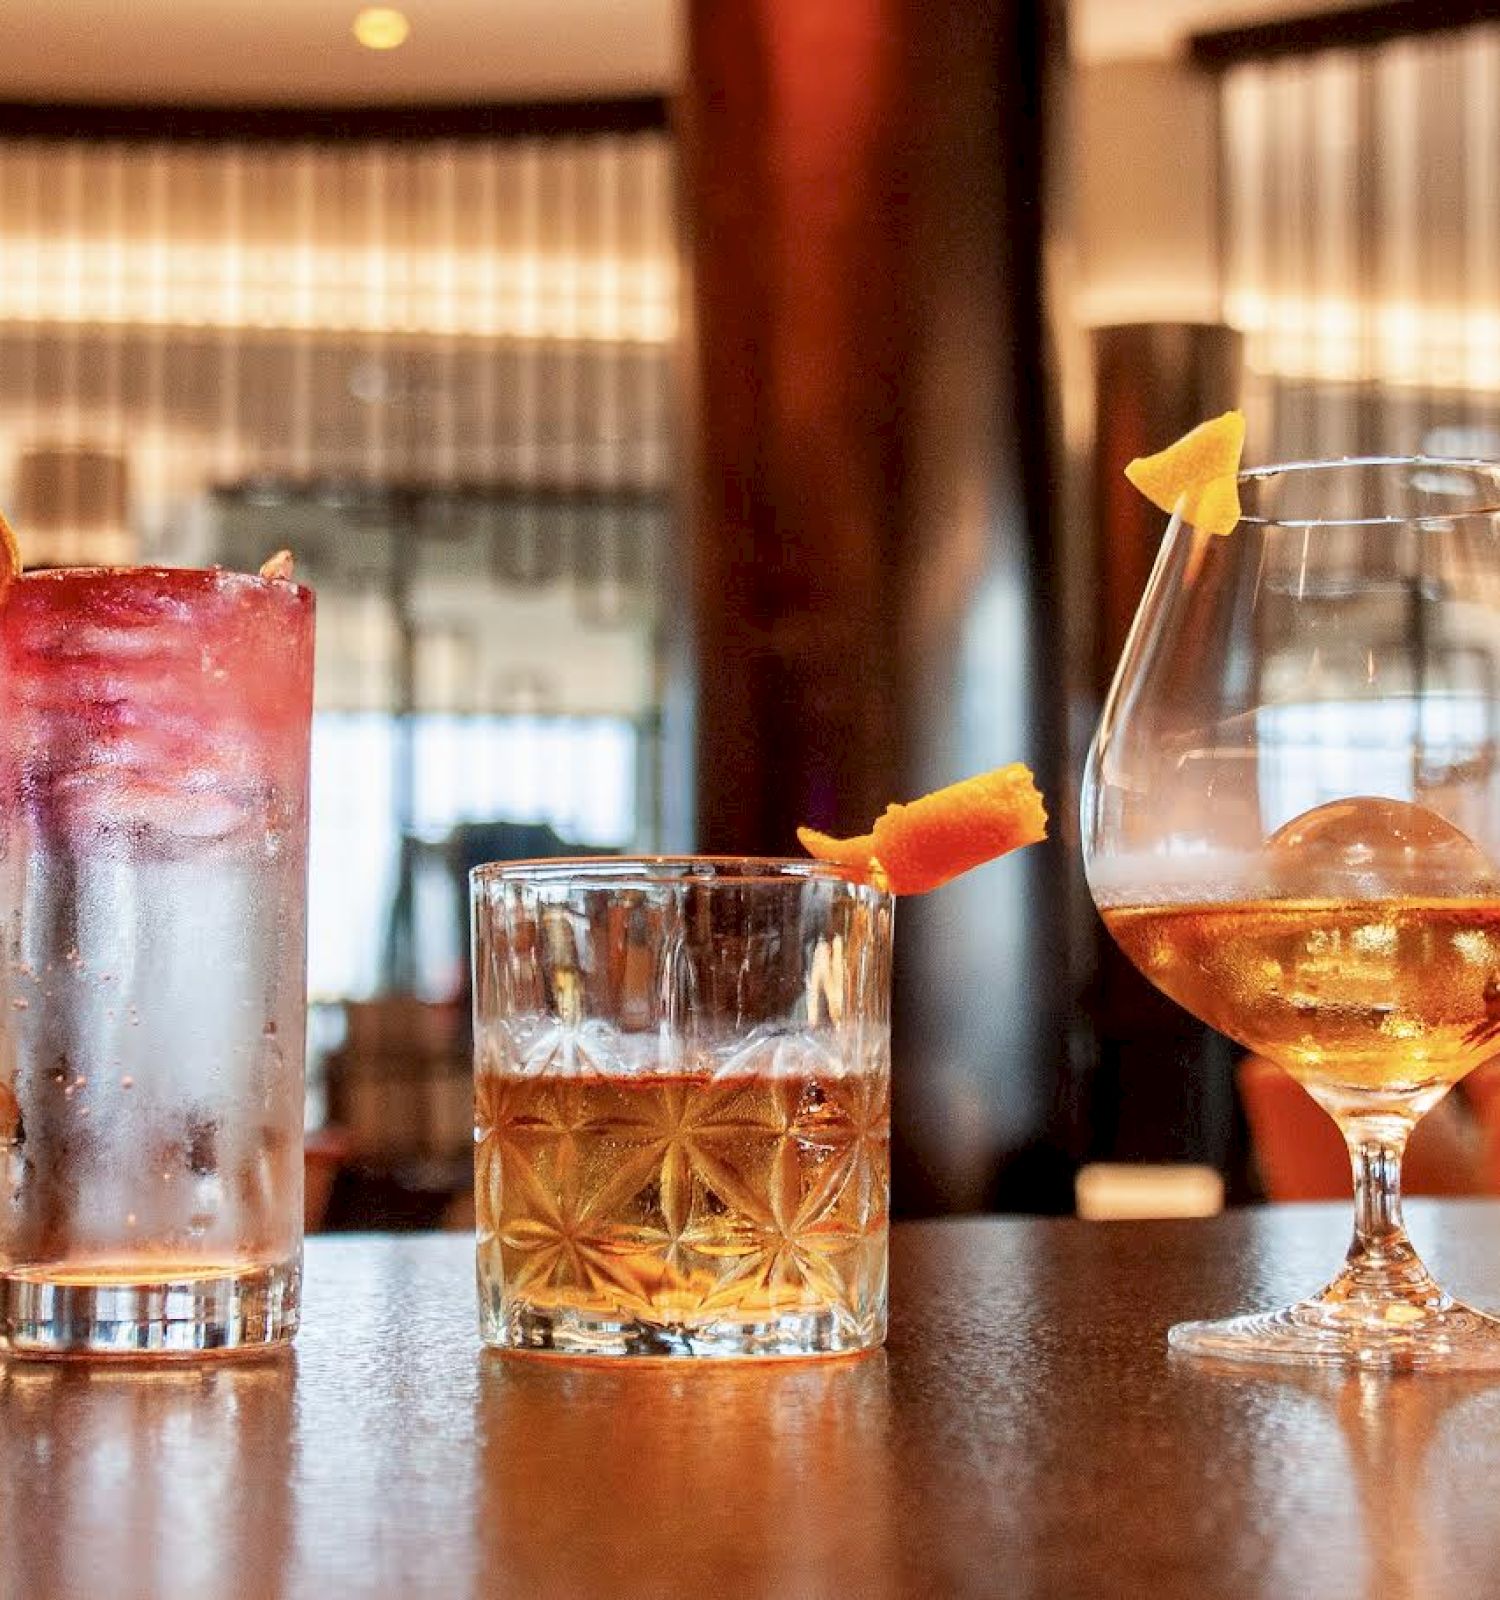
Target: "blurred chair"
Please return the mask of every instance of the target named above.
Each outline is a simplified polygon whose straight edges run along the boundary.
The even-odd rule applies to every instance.
[[[319,1231],[324,1224],[336,1179],[351,1151],[347,1135],[341,1129],[327,1127],[306,1134],[304,1142],[304,1226],[307,1233]]]
[[[355,1160],[376,1165],[467,1160],[472,1142],[472,1088],[466,1013],[461,1007],[403,996],[346,1004],[347,1039],[328,1059],[330,1119],[348,1132]]]
[[[472,1083],[467,1012],[461,1005],[425,1002],[406,995],[346,1005],[347,1038],[327,1059],[330,1121],[346,1135],[347,1147],[329,1206],[328,1226],[402,1228],[438,1226],[451,1199],[472,1184]]]
[[[1251,1130],[1255,1158],[1268,1200],[1274,1201],[1344,1199],[1353,1194],[1349,1154],[1334,1122],[1290,1075],[1264,1058],[1250,1054],[1238,1066],[1238,1085]],[[1416,1126],[1403,1165],[1403,1192],[1412,1195],[1456,1196],[1500,1193],[1500,1061],[1483,1064],[1464,1080],[1463,1093],[1450,1094]]]

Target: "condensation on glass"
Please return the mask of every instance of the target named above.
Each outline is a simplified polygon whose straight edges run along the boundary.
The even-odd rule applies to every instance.
[[[302,1224],[308,752],[313,658],[313,597],[305,587],[222,572],[147,568],[31,573],[0,598],[0,1351],[15,1355],[118,1354],[184,1355],[287,1340],[298,1324]]]

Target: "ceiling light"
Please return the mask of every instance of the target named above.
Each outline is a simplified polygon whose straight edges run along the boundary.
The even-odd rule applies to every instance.
[[[358,43],[372,50],[392,50],[404,43],[410,32],[409,20],[401,11],[387,7],[369,7],[358,12],[352,24],[352,31]]]

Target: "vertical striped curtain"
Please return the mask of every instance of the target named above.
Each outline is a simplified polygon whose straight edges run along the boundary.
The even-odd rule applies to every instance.
[[[277,145],[94,144],[18,139],[0,143],[0,490],[14,506],[28,454],[92,447],[127,459],[131,524],[148,555],[170,541],[174,513],[206,484],[252,477],[459,480],[561,486],[664,485],[668,474],[668,365],[677,322],[668,140],[661,134],[562,139]]]
[[[1333,50],[1235,67],[1222,79],[1223,259],[1226,320],[1246,331],[1247,397],[1254,459],[1390,452],[1500,455],[1500,27],[1485,25],[1354,50]]]

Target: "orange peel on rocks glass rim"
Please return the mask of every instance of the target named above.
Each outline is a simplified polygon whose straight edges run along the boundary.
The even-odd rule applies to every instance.
[[[875,823],[871,833],[840,840],[803,826],[797,830],[799,841],[812,857],[855,871],[878,887],[899,895],[925,893],[986,862],[1046,837],[1047,814],[1029,768],[1017,762],[945,787],[908,804],[891,804]]]
[[[1239,410],[1232,410],[1199,425],[1165,449],[1153,455],[1132,460],[1124,469],[1126,478],[1154,505],[1204,532],[1221,535],[1232,533],[1241,515],[1237,480],[1245,437],[1245,418]]]

